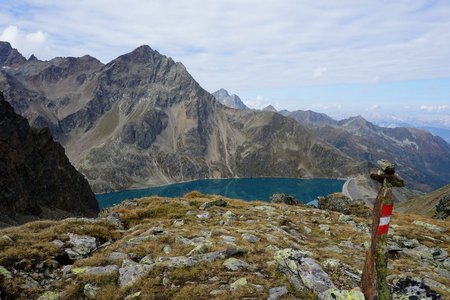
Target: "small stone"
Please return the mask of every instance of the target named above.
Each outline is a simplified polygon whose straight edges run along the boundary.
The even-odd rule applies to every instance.
[[[323,266],[331,268],[338,268],[340,265],[340,261],[338,259],[334,259],[328,258],[330,259],[326,259],[323,263]]]
[[[242,278],[241,278],[237,280],[232,283],[231,282],[230,288],[231,290],[235,290],[248,285],[248,282],[246,278],[244,277]]]
[[[279,286],[281,287],[276,287],[269,289],[269,296],[268,300],[277,300],[283,296],[288,293],[288,289],[284,286]]]
[[[180,227],[184,225],[185,225],[185,223],[183,219],[175,219],[173,223],[173,226],[176,227]]]
[[[153,265],[154,263],[154,262],[153,258],[151,254],[144,256],[139,262],[140,264]]]
[[[88,283],[84,285],[83,293],[87,299],[96,299],[99,288],[99,287],[96,286],[89,283]]]
[[[237,220],[237,216],[232,212],[230,211],[228,211],[224,213],[223,216],[226,220],[231,221]]]
[[[321,224],[320,226],[319,224],[319,229],[323,231],[329,231],[330,227],[331,226],[327,225]]]
[[[199,244],[186,255],[189,256],[196,255],[200,254],[203,254],[207,252],[208,251],[208,247],[207,245],[202,243],[203,244]]]
[[[271,206],[265,205],[263,206],[257,206],[253,207],[253,210],[261,211],[266,212],[275,212],[276,210],[277,209]]]
[[[217,290],[212,290],[209,294],[212,296],[216,296],[226,293],[226,291],[224,290],[219,290],[215,289]]]
[[[277,194],[273,194],[270,198],[270,202],[273,203],[280,203],[290,205],[299,205],[301,202],[291,195],[289,195],[282,193],[275,193]]]
[[[163,252],[166,254],[170,254],[172,251],[172,249],[170,245],[165,245],[163,249]]]
[[[207,212],[204,213],[195,215],[198,217],[196,218],[203,219],[208,219],[210,218],[210,214]]]
[[[211,201],[203,204],[200,207],[200,209],[205,210],[211,207],[216,206],[221,207],[225,207],[227,206],[227,202],[222,199],[218,199],[218,200]]]
[[[394,235],[392,238],[400,247],[407,248],[415,248],[419,246],[421,244],[415,239],[409,239],[405,237],[401,236]]]
[[[10,237],[7,235],[2,235],[4,236],[0,237],[0,244],[5,245],[11,246],[14,245],[14,240]]]
[[[124,300],[127,300],[138,299],[142,293],[141,291],[134,293],[125,297]]]
[[[306,234],[310,234],[312,231],[312,229],[306,226],[303,226],[304,230]]]
[[[52,241],[52,244],[56,245],[58,248],[64,248],[64,242],[60,241],[62,240],[56,239]]]
[[[252,234],[247,234],[245,233],[241,235],[243,239],[251,243],[256,243],[260,241],[260,238]]]
[[[224,235],[220,236],[220,237],[224,243],[228,244],[235,245],[236,238],[232,236],[225,236]]]

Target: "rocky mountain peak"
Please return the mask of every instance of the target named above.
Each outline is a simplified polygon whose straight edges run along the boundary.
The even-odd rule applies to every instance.
[[[262,109],[263,111],[276,112],[278,111],[271,105],[269,105]]]
[[[0,66],[11,66],[19,64],[26,62],[26,58],[21,55],[18,51],[17,49],[13,48],[9,42],[0,41]]]
[[[230,95],[227,90],[226,90],[222,88],[212,94],[219,102],[226,106],[237,109],[249,110],[249,109],[242,101],[237,95],[233,94]]]

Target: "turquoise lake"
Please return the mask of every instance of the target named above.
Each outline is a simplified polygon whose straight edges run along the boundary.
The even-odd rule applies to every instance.
[[[289,194],[306,203],[316,200],[317,196],[325,196],[331,193],[343,191],[341,190],[345,180],[331,179],[304,179],[282,178],[234,178],[230,179],[206,179],[168,185],[143,189],[136,189],[95,195],[101,208],[109,207],[124,200],[156,195],[164,197],[180,197],[191,191],[198,191],[204,194],[212,194],[221,195],[230,198],[242,199],[248,201],[253,201],[258,200],[265,201],[269,201],[271,196],[275,193],[282,193]]]

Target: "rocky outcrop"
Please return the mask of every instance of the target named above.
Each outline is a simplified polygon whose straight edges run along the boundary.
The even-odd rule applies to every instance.
[[[14,113],[13,109],[3,98],[0,93],[0,213],[0,224],[7,225],[22,223],[31,219],[42,218],[60,218],[70,216],[96,216],[99,210],[95,196],[92,192],[86,179],[72,166],[67,158],[61,145],[53,141],[48,129],[37,130],[30,128],[26,119]]]
[[[362,217],[368,217],[372,215],[371,210],[365,206],[363,202],[352,200],[348,197],[342,193],[334,193],[324,197],[318,197],[318,209],[325,209],[342,213],[348,215],[354,215]]]
[[[301,202],[291,195],[289,195],[282,193],[275,193],[277,194],[273,194],[270,198],[270,202],[275,203],[282,203],[290,205],[299,205]]]
[[[27,60],[17,51],[18,50],[11,47],[10,43],[6,42],[0,41],[0,67],[6,67],[6,68],[24,63]]]
[[[65,148],[68,156],[77,169],[87,177],[94,191],[101,192],[205,178],[251,177],[262,176],[307,177],[341,177],[363,173],[368,165],[351,158],[322,140],[307,129],[290,119],[275,113],[231,109],[222,105],[196,82],[181,63],[177,63],[147,46],[142,46],[129,53],[121,56],[105,65],[89,56],[78,58],[56,58],[49,61],[30,60],[16,68],[0,70],[0,89],[5,89],[5,96],[15,109],[37,127],[49,127],[52,134]]]
[[[440,219],[445,219],[449,217],[450,213],[450,193],[445,195],[444,195],[440,198],[438,203],[436,206],[436,212],[434,216],[433,214],[433,218]]]

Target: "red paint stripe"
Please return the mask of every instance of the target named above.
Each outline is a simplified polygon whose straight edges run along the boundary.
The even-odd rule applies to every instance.
[[[388,232],[389,226],[389,224],[385,225],[383,225],[378,227],[378,235],[382,235]]]
[[[382,205],[381,212],[381,217],[384,217],[392,215],[393,207],[393,205]]]

